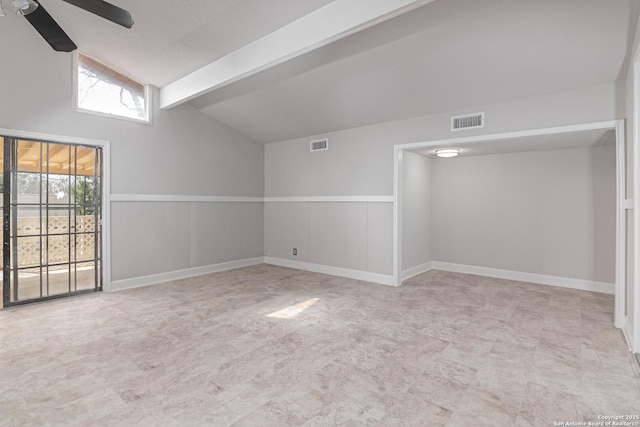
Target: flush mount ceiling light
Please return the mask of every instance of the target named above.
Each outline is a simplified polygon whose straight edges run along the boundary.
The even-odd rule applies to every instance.
[[[435,151],[435,154],[439,157],[447,158],[454,157],[458,156],[460,153],[460,149],[454,148],[446,148],[444,149],[439,149]]]

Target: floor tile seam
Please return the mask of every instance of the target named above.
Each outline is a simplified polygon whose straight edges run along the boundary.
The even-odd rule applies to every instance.
[[[331,360],[327,360],[326,362],[314,369],[309,373],[308,374],[309,378],[315,375],[327,366],[334,362]],[[305,383],[297,383],[286,387],[282,387],[279,393],[281,395]],[[265,405],[269,402],[273,401],[278,399],[278,396],[275,396],[265,403]]]
[[[258,373],[250,378],[241,383],[250,383],[254,381],[263,371],[267,371],[274,366],[279,363],[286,360],[290,355],[286,355],[281,358],[276,360],[260,369]],[[313,374],[314,374],[327,364],[330,362],[326,362],[326,363],[319,367],[313,370]],[[283,392],[293,387],[294,385],[286,387],[279,386],[283,389],[279,392]]]
[[[260,403],[251,408],[248,412],[243,412],[233,417],[233,421],[230,422],[229,426],[233,426],[240,421],[245,418],[250,416],[257,411],[266,406],[269,402],[273,402],[277,397],[277,395],[272,397],[267,398],[267,400]],[[231,400],[222,404],[223,407],[232,412],[236,412],[230,409],[228,405],[231,401]],[[240,394],[232,399],[232,400],[240,398]],[[280,390],[277,394],[281,394],[284,391]]]
[[[257,347],[252,348],[244,352],[234,345],[231,345],[241,352],[233,359],[245,356],[250,353],[257,351],[263,348],[269,348],[269,347],[273,348],[275,346],[272,344],[276,343],[283,338],[287,336],[292,334],[294,332],[287,332],[286,334],[280,335],[276,337],[263,342]],[[300,348],[306,348],[311,345],[306,344]],[[297,347],[297,342],[293,344]],[[284,356],[285,359],[288,355]]]
[[[466,368],[473,369],[477,371],[478,372],[480,372],[482,366],[476,366],[478,365],[468,363],[464,360],[460,361],[459,360],[457,361],[450,361],[453,363],[464,366]],[[437,360],[440,358],[438,357],[435,359]]]
[[[625,364],[626,365],[622,366],[618,363],[613,363],[605,360],[601,360],[595,361],[596,360],[581,358],[581,367],[586,373],[591,372],[592,365],[590,363],[595,363],[600,366],[604,366],[608,367],[609,371],[613,369],[616,370],[622,370],[626,371],[632,375],[640,380],[640,370],[634,371],[634,363],[631,359],[625,360]]]
[[[500,396],[496,395],[491,391],[487,389],[481,387],[477,387],[477,385],[473,384],[465,391],[465,395],[463,398],[469,393],[474,393],[481,394],[480,398],[484,401],[488,403],[501,406],[505,410],[512,416],[515,418],[522,413],[522,406],[524,402],[524,399],[519,399],[515,405],[513,403],[503,400]],[[482,394],[487,394],[492,395],[499,400],[497,402],[487,398]],[[526,391],[526,385],[522,384],[525,389]]]

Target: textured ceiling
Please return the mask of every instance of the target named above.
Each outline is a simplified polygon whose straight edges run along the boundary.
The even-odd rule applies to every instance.
[[[461,151],[461,156],[477,156],[494,154],[565,149],[582,148],[613,144],[615,143],[615,130],[603,130],[599,130],[579,131],[575,132],[523,137],[497,141],[491,141],[480,143],[471,143],[451,145],[452,148],[459,148]],[[443,146],[412,150],[416,153],[444,161],[449,159],[440,159],[435,156],[435,151]]]
[[[193,102],[203,112],[261,142],[272,142],[376,123],[450,111],[485,104],[615,82],[621,74],[627,52],[631,15],[629,1],[543,0],[535,1],[465,0],[440,0],[309,54],[321,59],[307,58],[314,68],[301,66],[298,73],[290,73],[285,64],[279,71],[285,78],[272,77],[267,84],[229,99],[218,99],[215,103]]]
[[[135,21],[134,27],[130,30],[125,29],[90,14],[60,0],[40,0],[42,4],[76,43],[81,51],[129,73],[153,85],[160,87],[172,82],[217,59],[331,2],[333,0],[193,0],[173,1],[165,0],[143,1],[109,0],[114,4],[130,11]]]
[[[636,21],[640,0],[437,0],[431,3],[196,98],[189,103],[211,117],[262,143],[318,134],[376,123],[457,110],[479,105],[615,82],[624,75],[632,26]],[[76,42],[81,51],[143,81],[162,87],[328,4],[332,0],[232,0],[138,1],[110,0],[115,4],[130,10],[135,20],[133,30],[127,30],[59,0],[39,0]]]

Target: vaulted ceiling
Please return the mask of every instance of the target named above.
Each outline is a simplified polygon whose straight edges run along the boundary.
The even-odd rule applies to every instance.
[[[478,105],[608,83],[624,77],[639,4],[638,0],[403,0],[188,0],[182,1],[156,0],[152,2],[112,0],[114,4],[129,10],[136,20],[133,30],[122,29],[58,0],[39,0],[76,42],[83,52],[160,88],[166,107],[187,101],[204,113],[263,143],[376,123],[466,108]]]

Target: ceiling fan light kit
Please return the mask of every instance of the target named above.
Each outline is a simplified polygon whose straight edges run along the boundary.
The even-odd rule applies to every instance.
[[[10,0],[13,7],[18,15],[24,16],[29,22],[55,51],[70,52],[78,48],[75,44],[45,9],[37,0]],[[102,0],[62,0],[77,7],[127,28],[131,28],[134,23],[132,16],[129,12],[112,4]],[[0,16],[5,16],[6,14],[2,6],[2,0],[0,0]]]
[[[16,14],[20,15],[25,16],[35,11],[39,6],[39,4],[32,0],[12,0],[12,4],[15,9]]]

